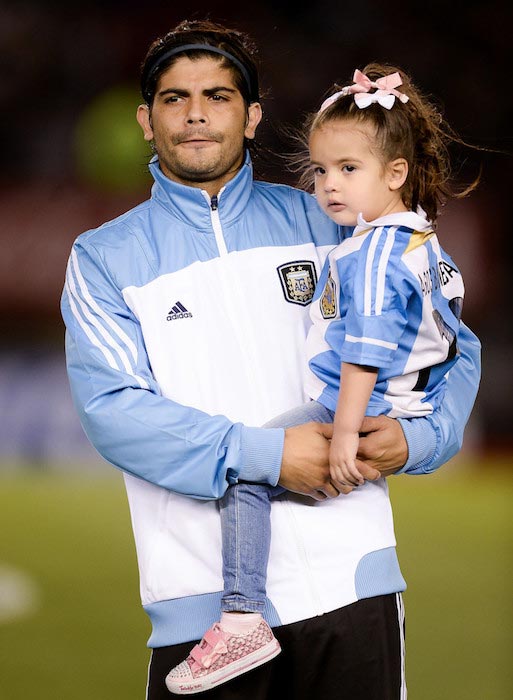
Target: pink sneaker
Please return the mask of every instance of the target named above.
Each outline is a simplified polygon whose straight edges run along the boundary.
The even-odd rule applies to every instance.
[[[246,634],[236,635],[222,630],[218,622],[208,630],[199,644],[194,647],[187,659],[171,670],[165,681],[169,691],[176,694],[189,694],[201,692],[210,689],[265,663],[280,653],[281,648],[268,624],[263,620]]]

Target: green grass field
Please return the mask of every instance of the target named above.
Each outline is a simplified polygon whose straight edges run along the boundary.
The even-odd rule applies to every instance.
[[[139,603],[135,555],[127,506],[121,476],[112,470],[112,478],[81,478],[48,472],[13,474],[0,479],[0,573],[10,567],[24,572],[35,582],[37,599],[33,610],[15,618],[0,620],[0,697],[4,700],[24,700],[32,696],[42,700],[143,700],[149,652],[144,646],[150,629]],[[460,463],[428,478],[402,477],[389,480],[394,507],[399,556],[409,587],[405,595],[407,614],[407,675],[410,700],[509,700],[513,695],[513,593],[513,529],[512,522],[513,470],[509,464]]]

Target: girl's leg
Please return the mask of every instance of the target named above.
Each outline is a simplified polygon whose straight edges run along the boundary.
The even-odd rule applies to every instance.
[[[206,632],[200,643],[193,648],[186,660],[171,670],[166,677],[166,686],[172,693],[179,694],[195,693],[214,688],[269,661],[277,655],[281,649],[269,626],[262,616],[266,595],[266,575],[270,541],[270,500],[273,488],[266,485],[242,483],[230,487],[221,502],[224,592],[221,607],[222,613],[221,620]]]
[[[241,482],[228,488],[220,504],[222,532],[222,545],[224,590],[221,607],[223,612],[263,612],[266,595],[266,576],[271,534],[270,525],[270,500],[275,489],[267,485]]]
[[[334,411],[332,411],[316,401],[312,400],[302,405],[295,408],[291,409],[267,422],[263,427],[270,428],[288,428],[310,422],[329,423],[333,423],[334,417]]]

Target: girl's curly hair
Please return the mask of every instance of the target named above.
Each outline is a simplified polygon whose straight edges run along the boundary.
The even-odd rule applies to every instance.
[[[357,122],[371,124],[375,130],[375,144],[378,156],[385,164],[397,158],[404,158],[408,162],[409,170],[407,179],[401,191],[403,202],[408,209],[416,211],[418,206],[422,207],[431,221],[435,223],[441,205],[450,197],[461,198],[470,193],[478,185],[479,177],[463,190],[458,191],[452,183],[451,159],[448,148],[453,142],[468,147],[444,120],[437,108],[427,99],[413,83],[410,77],[402,69],[386,64],[370,63],[361,71],[372,81],[398,71],[402,79],[401,92],[410,99],[404,104],[398,98],[390,110],[376,103],[362,109],[356,105],[353,94],[341,96],[324,110],[307,116],[300,139],[302,144],[302,153],[293,159],[292,169],[302,173],[299,183],[300,187],[311,190],[313,185],[313,175],[309,167],[308,142],[311,133],[335,121],[353,120]],[[340,85],[334,85],[331,94],[341,90]]]

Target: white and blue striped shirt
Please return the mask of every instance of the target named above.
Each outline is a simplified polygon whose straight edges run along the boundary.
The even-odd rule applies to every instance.
[[[429,222],[419,214],[407,212],[392,214],[368,223],[360,217],[352,237],[343,241],[328,255],[311,307],[312,326],[307,341],[309,368],[306,384],[307,394],[332,410],[336,409],[340,380],[340,363],[345,362],[378,368],[377,381],[366,411],[367,415],[387,414],[393,417],[410,417],[430,414],[439,404],[444,394],[445,375],[453,364],[457,353],[457,340],[464,290],[461,274],[449,256],[443,251]]]

